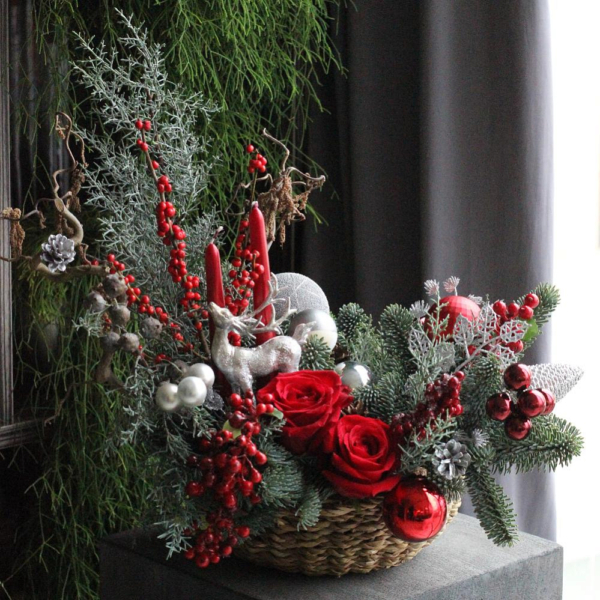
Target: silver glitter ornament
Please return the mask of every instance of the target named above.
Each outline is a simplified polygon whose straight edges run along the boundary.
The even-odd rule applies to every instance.
[[[289,303],[286,311],[277,320],[273,309],[270,322],[264,325],[254,317],[259,314],[269,305],[273,305],[273,298],[278,295],[277,281],[273,280],[268,298],[250,314],[235,316],[226,308],[222,308],[213,303],[209,303],[209,310],[215,329],[215,335],[212,343],[211,352],[214,363],[231,385],[235,393],[242,393],[251,390],[255,379],[269,375],[274,372],[292,372],[298,370],[303,346],[306,340],[309,330],[307,326],[298,326],[293,337],[280,335],[272,338],[254,348],[233,346],[229,342],[228,333],[234,331],[243,336],[251,336],[259,332],[281,332],[280,325],[290,314]]]
[[[207,392],[207,388],[203,380],[198,377],[188,376],[181,380],[177,387],[177,391],[176,395],[178,400],[185,406],[202,406],[206,400]]]
[[[197,377],[203,380],[207,388],[211,388],[214,384],[215,378],[215,374],[213,370],[209,365],[202,363],[195,363],[189,367],[187,375]]]
[[[309,309],[316,309],[324,312],[329,313],[330,309],[328,301],[325,294],[318,284],[311,279],[298,273],[287,272],[287,273],[276,274],[279,290],[276,300],[289,299],[289,305],[291,309],[299,312]],[[282,316],[284,308],[283,303],[277,302],[274,304],[277,318]]]
[[[471,457],[467,450],[467,447],[455,439],[451,439],[445,444],[438,445],[435,450],[435,455],[431,462],[437,467],[438,473],[447,479],[452,479],[457,476],[464,476],[471,461]]]
[[[354,361],[346,361],[336,365],[334,370],[340,375],[342,383],[347,386],[352,390],[361,388],[370,383],[372,376],[370,371],[366,366]]]
[[[532,376],[531,387],[548,389],[553,393],[557,401],[565,397],[569,391],[575,387],[583,375],[583,370],[577,367],[564,364],[541,364],[529,366]]]
[[[169,382],[162,382],[158,387],[155,396],[155,401],[158,407],[162,410],[168,412],[174,411],[179,407],[181,403],[177,396],[178,386]]]
[[[334,320],[329,313],[315,309],[306,309],[294,315],[290,321],[289,332],[292,336],[299,326],[310,326],[310,331],[308,334],[308,339],[314,336],[320,337],[332,351],[337,342],[337,327]]]
[[[74,260],[76,255],[75,250],[75,245],[73,241],[62,234],[50,235],[46,243],[42,244],[42,250],[41,259],[43,263],[47,265],[50,271],[54,273],[59,272],[64,272],[68,264]]]

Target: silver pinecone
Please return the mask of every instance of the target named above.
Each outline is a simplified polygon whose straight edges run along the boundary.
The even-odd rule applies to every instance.
[[[436,446],[435,455],[432,461],[440,475],[448,479],[452,479],[458,476],[464,475],[471,461],[471,457],[467,450],[467,446],[454,439],[450,439],[447,443]]]
[[[61,234],[52,234],[48,239],[46,243],[42,244],[42,250],[41,259],[53,273],[65,271],[68,264],[74,260],[76,255],[75,250],[75,245],[72,240]]]
[[[550,390],[555,396],[557,401],[565,397],[569,392],[576,385],[583,375],[583,370],[578,367],[565,364],[540,364],[531,366],[532,380],[531,386],[534,388],[544,388]]]

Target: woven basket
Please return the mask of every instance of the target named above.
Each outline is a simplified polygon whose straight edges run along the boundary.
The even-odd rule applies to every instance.
[[[408,543],[393,536],[383,521],[381,506],[383,497],[353,502],[337,497],[326,502],[323,508],[319,522],[306,530],[297,530],[298,519],[292,511],[284,510],[279,513],[274,527],[262,535],[248,540],[236,550],[236,555],[250,562],[290,572],[298,572],[313,576],[324,575],[341,576],[350,572],[365,573],[398,565],[412,558],[436,538],[418,543]],[[460,500],[449,504],[446,524],[454,518],[460,505]]]

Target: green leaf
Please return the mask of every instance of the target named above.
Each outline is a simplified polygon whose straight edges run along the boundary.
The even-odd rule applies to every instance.
[[[274,417],[281,420],[284,418],[284,415],[279,409],[275,408],[271,414],[270,412],[270,416]]]
[[[241,435],[242,431],[239,429],[233,428],[228,419],[223,426],[223,430],[229,431],[233,433],[233,439],[235,439]]]
[[[529,327],[526,333],[523,338],[523,342],[529,342],[536,338],[540,334],[540,330],[535,319],[531,318],[533,319],[528,320]]]

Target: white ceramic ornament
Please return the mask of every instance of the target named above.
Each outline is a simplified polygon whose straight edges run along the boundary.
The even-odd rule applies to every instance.
[[[213,369],[209,365],[202,363],[195,363],[189,367],[187,374],[188,376],[192,376],[200,378],[205,384],[207,388],[211,388],[215,381],[215,375]]]
[[[329,313],[330,309],[326,295],[319,285],[311,279],[298,273],[287,272],[276,275],[279,291],[275,300],[285,300],[289,299],[289,305],[290,309],[300,312],[309,309],[316,309]],[[277,318],[281,317],[285,309],[285,302],[274,302],[274,306]]]
[[[291,336],[299,325],[311,325],[311,329],[308,335],[308,340],[314,336],[321,338],[327,345],[330,350],[333,350],[337,342],[338,337],[336,323],[329,313],[315,309],[307,309],[293,315],[290,322],[289,333]]]
[[[180,401],[177,396],[178,386],[175,384],[168,382],[162,382],[158,387],[155,396],[155,401],[158,407],[162,410],[168,412],[174,411],[176,409],[180,406]]]
[[[207,392],[207,388],[203,380],[195,376],[188,376],[182,379],[177,387],[177,399],[185,406],[202,406],[206,400]]]
[[[354,361],[346,361],[336,365],[334,370],[340,375],[342,383],[353,390],[363,387],[371,381],[371,373],[367,367]]]

